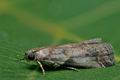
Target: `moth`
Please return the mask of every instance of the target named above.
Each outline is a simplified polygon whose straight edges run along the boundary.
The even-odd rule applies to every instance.
[[[43,65],[51,67],[55,67],[55,68],[63,66],[71,69],[77,70],[77,67],[95,68],[100,68],[105,67],[103,68],[111,66],[115,64],[114,53],[114,51],[112,45],[108,43],[104,42],[103,42],[101,38],[94,38],[96,39],[92,39],[84,41],[80,43],[74,43],[62,45],[52,47],[48,47],[38,48],[28,50],[25,54],[25,59],[32,61],[36,61],[40,66],[42,70],[43,74],[45,74],[45,69],[44,71]]]

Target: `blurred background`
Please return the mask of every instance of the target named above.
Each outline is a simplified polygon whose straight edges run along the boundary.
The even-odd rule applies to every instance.
[[[42,76],[39,69],[36,69],[36,66],[33,67],[29,69],[30,64],[21,63],[17,61],[16,62],[17,57],[22,58],[24,54],[25,51],[31,48],[46,46],[56,45],[60,44],[64,44],[83,41],[84,40],[94,38],[101,38],[105,41],[109,42],[110,43],[114,46],[115,51],[116,59],[119,63],[120,59],[120,35],[120,0],[0,0],[0,78],[1,80],[5,80],[9,79],[13,80],[17,78],[17,80],[26,80],[24,79],[31,80],[47,80],[45,79],[54,80],[70,80],[74,79],[79,80],[79,79],[90,80],[88,79],[97,80],[102,79],[106,80],[110,79],[111,80],[119,80],[120,78],[119,73],[120,75],[120,70],[119,68],[120,66],[117,62],[116,66],[107,69],[87,70],[82,70],[78,73],[71,71],[66,70],[58,71],[49,71],[48,70],[46,78]],[[95,76],[100,76],[98,77],[93,77]],[[87,76],[89,77],[84,77]]]

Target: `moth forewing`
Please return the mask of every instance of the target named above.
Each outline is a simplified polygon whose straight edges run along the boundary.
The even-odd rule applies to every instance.
[[[42,48],[33,49],[28,51],[25,56],[27,60],[28,59],[33,61],[37,61],[40,65],[41,68],[44,74],[44,70],[42,66],[42,65],[54,67],[58,67],[62,66],[67,67],[73,67],[73,69],[77,67],[84,67],[95,68],[106,67],[114,65],[115,62],[114,57],[114,52],[111,44],[103,42],[101,39],[97,38],[95,39],[87,40],[80,43],[69,44],[52,47]]]

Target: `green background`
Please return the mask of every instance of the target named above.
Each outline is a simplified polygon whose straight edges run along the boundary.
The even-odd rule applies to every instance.
[[[120,0],[0,0],[0,80],[120,80],[120,62],[119,64],[120,58],[120,49],[120,14]],[[44,76],[42,75],[41,70],[36,63],[30,62],[26,62],[24,61],[20,62],[19,59],[23,57],[26,50],[37,47],[48,46],[75,42],[79,42],[88,39],[95,38],[97,37],[101,37],[105,41],[109,42],[114,46],[116,59],[117,62],[116,65],[108,68],[94,69],[82,69],[78,72],[62,69],[64,70],[50,70],[46,71],[46,75]]]

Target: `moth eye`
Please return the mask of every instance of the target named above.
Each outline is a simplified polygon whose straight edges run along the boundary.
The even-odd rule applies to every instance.
[[[29,56],[28,54],[28,59],[30,60],[34,60],[35,59],[35,55],[34,54],[30,54]]]

